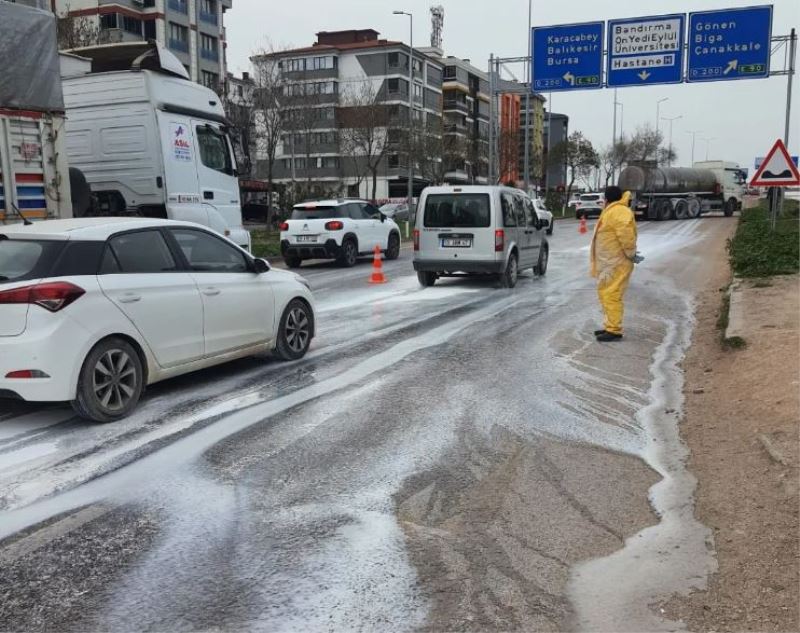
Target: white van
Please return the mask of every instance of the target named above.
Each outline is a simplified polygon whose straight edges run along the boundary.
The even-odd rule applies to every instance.
[[[496,274],[505,287],[513,287],[516,283],[519,271],[531,268],[536,274],[543,275],[547,269],[549,246],[545,236],[546,223],[540,220],[529,197],[521,190],[499,186],[442,186],[426,188],[421,195],[414,232],[414,267],[423,286],[432,286],[438,277],[459,274]]]
[[[99,209],[73,209],[74,215],[138,215],[199,223],[227,237],[245,249],[250,250],[250,234],[243,228],[238,177],[233,149],[227,131],[224,110],[219,96],[210,89],[189,80],[185,70],[176,57],[157,44],[138,42],[74,49],[78,55],[62,77],[66,116],[66,141],[69,165],[82,171]],[[75,60],[88,62],[82,66]]]

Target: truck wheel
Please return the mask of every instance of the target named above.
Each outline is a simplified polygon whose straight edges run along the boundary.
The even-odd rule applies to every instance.
[[[80,218],[86,217],[90,215],[91,207],[91,190],[83,173],[80,169],[73,167],[69,167],[69,177],[71,193],[71,200],[73,211],[73,217]]]
[[[700,200],[693,198],[687,201],[688,212],[689,218],[694,219],[699,218],[701,210],[701,205]]]
[[[673,219],[674,213],[671,201],[667,200],[661,200],[658,209],[658,219],[661,221],[665,221]]]
[[[681,199],[676,202],[674,206],[674,212],[676,220],[684,220],[689,217],[689,213],[688,204],[686,200]]]
[[[724,206],[723,210],[725,217],[731,217],[737,208],[738,204],[736,198],[729,198],[726,202]]]
[[[429,271],[418,271],[417,275],[420,285],[424,287],[430,287],[434,285],[436,281],[437,277],[436,273]]]

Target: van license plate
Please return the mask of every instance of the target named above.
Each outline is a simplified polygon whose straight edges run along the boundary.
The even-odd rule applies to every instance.
[[[317,236],[315,235],[298,235],[295,240],[299,243],[317,242]]]
[[[472,245],[472,240],[468,238],[443,238],[442,241],[442,247],[459,248],[470,248]]]

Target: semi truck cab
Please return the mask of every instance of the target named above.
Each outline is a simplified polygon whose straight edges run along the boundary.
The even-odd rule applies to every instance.
[[[73,209],[75,215],[137,215],[195,222],[209,227],[249,250],[250,235],[243,227],[237,168],[220,97],[211,90],[191,81],[179,60],[157,44],[136,42],[75,49],[68,71],[62,77],[66,115],[66,144],[70,165],[83,173],[91,190],[94,209]],[[74,55],[85,60],[84,64],[76,63]]]

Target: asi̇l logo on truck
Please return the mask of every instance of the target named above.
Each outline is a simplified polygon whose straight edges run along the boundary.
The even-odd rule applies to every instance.
[[[185,125],[176,123],[172,123],[170,128],[172,142],[173,156],[176,160],[184,162],[192,162],[191,146]]]

